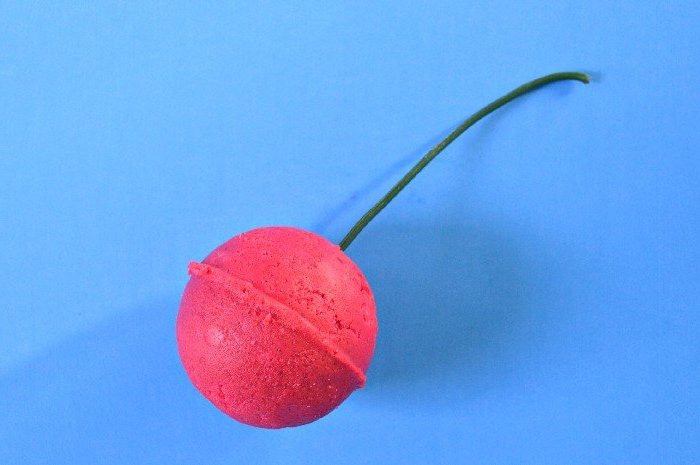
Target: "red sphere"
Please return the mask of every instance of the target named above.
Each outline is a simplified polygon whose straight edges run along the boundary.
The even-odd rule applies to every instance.
[[[359,269],[339,247],[317,234],[291,227],[267,227],[249,231],[231,239],[216,249],[201,263],[191,263],[189,268],[190,280],[185,289],[177,320],[177,340],[180,357],[189,377],[197,389],[217,407],[238,421],[258,427],[278,428],[309,423],[329,413],[356,389],[364,385],[366,373],[374,350],[377,326],[374,300],[367,281]]]

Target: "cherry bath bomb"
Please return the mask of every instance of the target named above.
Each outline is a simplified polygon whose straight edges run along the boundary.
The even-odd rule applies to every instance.
[[[356,389],[363,386],[375,345],[377,326],[374,300],[367,281],[359,269],[339,247],[317,234],[291,227],[268,227],[251,230],[231,239],[216,249],[201,263],[192,262],[189,267],[190,280],[185,289],[177,320],[177,340],[179,353],[186,371],[194,386],[217,407],[238,421],[258,427],[277,428],[300,425],[311,422],[329,413]]]

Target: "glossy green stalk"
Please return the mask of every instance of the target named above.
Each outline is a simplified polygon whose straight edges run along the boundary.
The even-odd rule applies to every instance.
[[[457,138],[469,128],[487,115],[513,100],[529,92],[552,82],[568,80],[576,80],[586,84],[590,83],[590,78],[587,74],[579,72],[558,72],[541,77],[524,84],[489,104],[472,115],[422,157],[416,165],[408,172],[371,208],[363,215],[346,235],[339,244],[341,249],[345,250],[372,219],[388,205],[401,190],[441,152]]]

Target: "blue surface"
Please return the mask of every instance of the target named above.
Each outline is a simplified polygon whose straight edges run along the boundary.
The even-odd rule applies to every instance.
[[[20,1],[0,3],[0,297],[0,463],[335,464],[382,463],[686,464],[700,462],[700,86],[699,2],[501,2],[239,2],[235,5],[165,2],[74,3]],[[368,227],[348,251],[373,284],[381,329],[368,384],[324,420],[299,428],[269,432],[240,425],[221,414],[193,389],[180,366],[174,342],[174,321],[189,259],[199,259],[228,237],[259,225],[286,224],[314,230],[335,241],[431,144],[474,110],[524,81],[549,72],[573,69],[595,72],[594,84],[560,83],[531,94],[482,122],[441,156]]]

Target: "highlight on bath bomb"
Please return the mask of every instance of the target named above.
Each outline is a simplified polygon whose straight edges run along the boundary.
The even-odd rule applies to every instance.
[[[377,327],[374,299],[366,279],[359,269],[337,245],[314,233],[290,227],[267,227],[252,230],[231,239],[216,249],[201,263],[192,262],[189,267],[191,278],[184,291],[176,326],[178,350],[187,374],[196,388],[218,408],[240,422],[266,428],[297,426],[317,420],[332,411],[356,389],[364,386],[368,367],[374,351]]]

